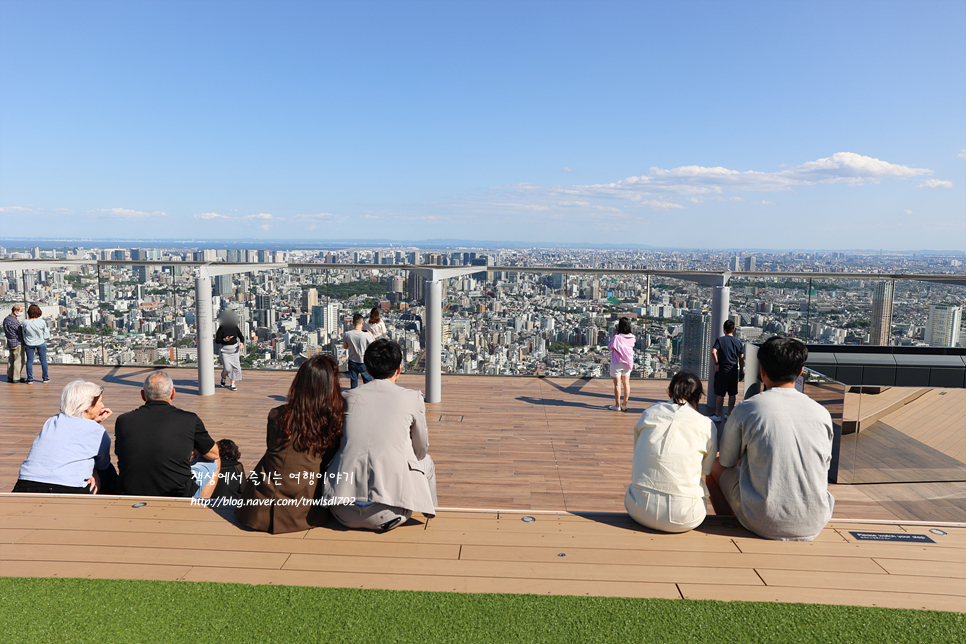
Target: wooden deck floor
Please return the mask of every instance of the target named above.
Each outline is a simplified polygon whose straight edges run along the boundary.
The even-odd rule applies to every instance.
[[[186,499],[148,499],[145,507],[133,508],[131,498],[1,495],[0,500],[0,576],[78,577],[175,580],[439,591],[680,598],[825,603],[955,611],[966,611],[966,527],[944,527],[942,537],[920,525],[832,522],[813,543],[776,542],[759,539],[727,520],[711,519],[697,530],[679,536],[646,531],[624,515],[577,515],[566,513],[532,513],[536,521],[523,523],[524,512],[444,511],[432,520],[413,521],[384,535],[331,527],[284,535],[257,533],[235,524],[232,512],[193,506]],[[927,535],[936,543],[858,542],[851,531]]]
[[[622,497],[630,475],[632,428],[644,407],[665,397],[666,382],[633,382],[632,413],[610,412],[611,384],[606,380],[444,377],[444,403],[428,405],[432,453],[437,465],[441,511],[437,518],[381,535],[325,528],[280,537],[251,532],[235,524],[231,512],[189,506],[186,500],[149,499],[146,508],[133,509],[131,498],[0,495],[0,575],[173,579],[411,589],[773,600],[966,610],[966,504],[966,484],[834,486],[835,519],[815,543],[781,543],[757,539],[727,519],[712,518],[698,530],[685,535],[662,535],[644,530],[623,515]],[[137,407],[145,368],[54,367],[52,385],[0,385],[0,400],[5,420],[0,437],[0,493],[11,490],[19,467],[44,420],[57,411],[61,386],[78,377],[104,384],[106,404],[119,414]],[[214,438],[233,438],[241,448],[243,462],[250,467],[263,453],[267,410],[282,403],[292,375],[288,373],[246,372],[239,393],[222,390],[205,399],[195,395],[194,371],[171,370],[179,391],[174,403],[201,415]],[[848,531],[929,534],[928,528],[941,528],[947,536],[930,535],[936,544],[857,542]],[[402,385],[422,388],[422,377],[404,376]],[[538,518],[533,524],[519,521],[525,512]],[[573,512],[613,512],[578,517]]]

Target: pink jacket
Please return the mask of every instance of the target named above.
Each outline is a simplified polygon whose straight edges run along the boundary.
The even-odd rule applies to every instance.
[[[632,367],[633,361],[634,346],[636,342],[636,337],[632,334],[615,334],[609,342],[608,349],[612,351],[612,362],[618,362]]]

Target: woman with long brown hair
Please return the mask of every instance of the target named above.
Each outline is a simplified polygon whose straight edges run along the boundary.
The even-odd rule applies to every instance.
[[[243,491],[241,503],[236,509],[236,516],[249,527],[274,534],[305,530],[322,524],[330,518],[327,508],[321,505],[322,476],[340,444],[343,428],[344,406],[337,363],[329,355],[317,355],[303,362],[289,388],[287,404],[272,409],[269,414],[267,428],[267,451],[253,470]]]
[[[381,318],[381,311],[379,307],[372,307],[368,320],[363,325],[363,331],[369,332],[373,337],[375,341],[383,337],[388,337],[386,324]]]

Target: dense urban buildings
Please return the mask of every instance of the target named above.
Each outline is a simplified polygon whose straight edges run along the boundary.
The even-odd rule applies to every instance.
[[[340,339],[352,314],[380,306],[392,337],[403,345],[409,372],[423,369],[425,305],[422,279],[401,265],[479,266],[482,270],[444,282],[441,369],[453,374],[609,376],[607,342],[619,317],[630,317],[637,340],[633,377],[667,378],[683,366],[708,377],[710,347],[718,330],[710,328],[711,287],[666,276],[607,272],[631,269],[716,271],[752,268],[757,274],[730,278],[731,319],[737,324],[737,337],[751,342],[776,333],[794,335],[812,343],[963,346],[961,305],[966,295],[964,287],[933,282],[871,279],[876,273],[965,274],[962,254],[871,254],[836,252],[764,252],[735,255],[716,251],[370,247],[304,249],[84,247],[14,247],[8,242],[0,257],[50,261],[45,270],[6,271],[0,278],[0,300],[38,303],[54,332],[49,344],[51,363],[116,364],[196,364],[194,267],[179,262],[251,262],[251,270],[212,278],[212,312],[235,312],[249,343],[243,362],[246,368],[291,369],[319,351],[346,360]],[[769,272],[865,273],[869,279],[817,279],[770,277]],[[101,260],[101,265],[56,266],[57,260]],[[301,268],[262,267],[271,262],[302,264]],[[155,261],[161,263],[112,265],[111,261]]]

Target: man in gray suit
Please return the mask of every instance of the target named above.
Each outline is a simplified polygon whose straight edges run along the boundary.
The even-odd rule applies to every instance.
[[[395,383],[401,373],[402,351],[396,342],[383,338],[372,343],[365,352],[364,363],[373,380],[343,394],[346,400],[345,426],[340,448],[330,463],[324,478],[323,498],[337,520],[347,527],[380,531],[387,531],[405,522],[417,511],[429,517],[435,516],[436,498],[435,466],[427,451],[429,445],[424,400],[420,392],[403,388]]]

